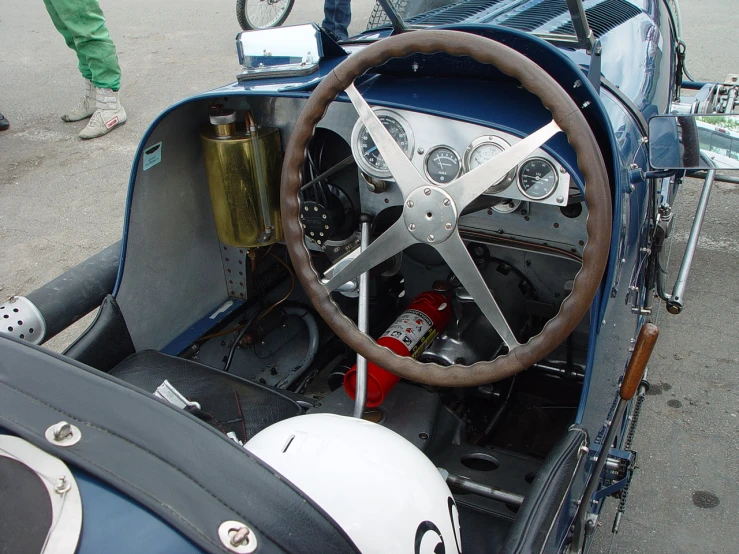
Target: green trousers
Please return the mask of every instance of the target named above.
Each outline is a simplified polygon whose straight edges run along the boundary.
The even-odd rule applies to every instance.
[[[96,88],[109,88],[115,91],[119,90],[121,72],[115,47],[109,35],[104,16],[97,0],[44,0],[46,8],[56,29],[62,34],[68,47],[76,52],[79,63],[79,69],[83,77],[90,80]]]

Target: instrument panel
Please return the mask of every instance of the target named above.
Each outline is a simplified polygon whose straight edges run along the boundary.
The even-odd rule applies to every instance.
[[[521,139],[513,135],[473,124],[402,110],[375,108],[377,116],[417,169],[430,183],[442,186],[453,181],[466,172],[501,154]],[[484,194],[507,199],[542,203],[562,206],[567,204],[570,185],[570,177],[565,168],[543,150],[539,149],[498,181],[491,184]],[[361,120],[357,120],[352,132],[351,147],[355,160],[368,181],[383,181],[392,182],[392,177],[373,140]]]

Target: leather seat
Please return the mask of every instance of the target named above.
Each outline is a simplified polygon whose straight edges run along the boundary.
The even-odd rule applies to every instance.
[[[230,374],[193,361],[164,354],[150,349],[129,356],[110,371],[111,375],[153,394],[165,379],[190,401],[199,403],[202,410],[194,414],[225,433],[233,431],[240,440],[245,441],[275,422],[304,413],[302,408],[289,394]]]

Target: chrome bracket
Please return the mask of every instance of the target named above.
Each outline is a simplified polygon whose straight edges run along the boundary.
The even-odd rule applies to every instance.
[[[158,386],[154,394],[154,396],[168,402],[178,408],[183,409],[190,407],[201,411],[201,405],[195,401],[190,401],[175,388],[168,380],[164,380],[162,384]]]

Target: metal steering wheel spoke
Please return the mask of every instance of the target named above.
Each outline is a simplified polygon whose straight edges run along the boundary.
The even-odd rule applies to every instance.
[[[334,275],[330,280],[324,283],[327,290],[332,292],[345,283],[357,278],[363,273],[370,270],[394,255],[400,252],[417,241],[407,230],[402,217],[397,221],[379,237],[374,241],[355,258]]]
[[[458,232],[454,232],[446,241],[433,245],[443,258],[451,270],[479,306],[482,312],[505,343],[509,351],[520,345],[478,269],[471,257]]]
[[[363,123],[368,131],[401,192],[404,199],[415,189],[427,182],[416,169],[403,150],[396,142],[352,82],[345,90]]]
[[[490,186],[504,178],[509,172],[537,150],[553,136],[562,130],[554,120],[547,124],[498,155],[462,176],[445,187],[446,192],[453,198],[457,208],[460,212],[473,201],[486,191]]]

